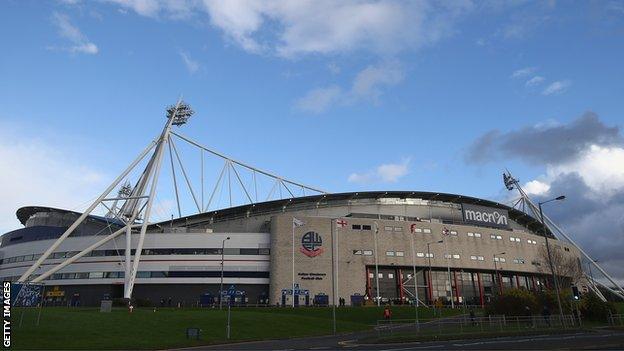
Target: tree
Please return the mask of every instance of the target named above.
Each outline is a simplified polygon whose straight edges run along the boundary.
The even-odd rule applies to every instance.
[[[579,282],[583,276],[583,272],[581,268],[580,262],[576,256],[570,255],[566,255],[560,246],[556,244],[551,244],[550,247],[552,263],[557,282],[561,289],[568,287],[572,284]],[[550,277],[552,274],[547,250],[545,246],[540,248],[538,255],[538,259],[539,263],[538,270],[542,273],[546,274]]]

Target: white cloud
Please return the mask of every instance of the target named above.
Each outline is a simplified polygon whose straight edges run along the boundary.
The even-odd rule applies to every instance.
[[[535,76],[533,77],[527,81],[526,80],[525,86],[530,87],[531,87],[539,85],[543,83],[545,79],[543,77],[539,76]]]
[[[523,189],[530,195],[542,195],[547,193],[550,189],[550,185],[547,183],[537,180],[532,180],[523,185]]]
[[[336,86],[331,86],[324,88],[319,88],[311,90],[304,96],[300,98],[295,102],[295,106],[300,110],[313,113],[320,113],[325,111],[334,103],[339,100],[343,94],[342,90]]]
[[[511,78],[523,78],[528,76],[535,72],[538,69],[535,67],[524,67],[526,68],[519,69],[513,72],[511,76]]]
[[[545,174],[534,180],[527,182],[523,187],[529,194],[538,195],[543,195],[548,194],[552,183],[563,176],[575,174],[579,176],[583,181],[592,191],[592,196],[598,199],[606,199],[621,191],[624,191],[624,148],[619,146],[606,146],[590,145],[587,149],[581,152],[578,157],[570,161],[558,164],[553,164],[547,165]]]
[[[95,195],[92,189],[103,189],[105,176],[100,171],[79,163],[75,158],[75,154],[59,149],[57,144],[46,141],[28,138],[21,133],[14,133],[5,126],[0,131],[0,193],[4,197],[0,204],[0,233],[19,228],[20,224],[15,215],[15,211],[22,206],[38,205],[65,208],[70,208],[84,203]]]
[[[542,91],[542,95],[548,96],[549,95],[560,94],[564,92],[571,86],[571,82],[568,80],[565,80],[561,81],[556,81],[552,83]]]
[[[374,66],[372,65],[365,68],[365,69],[358,73],[354,80],[351,91],[352,95],[357,98],[370,98],[375,101],[377,100],[381,93],[380,88],[384,86],[390,86],[395,85],[404,79],[404,74],[402,69],[398,63],[389,63],[391,64],[386,64]]]
[[[200,68],[200,63],[192,59],[192,58],[189,53],[183,52],[179,52],[180,55],[184,64],[189,72],[189,73],[193,74],[197,72]]]
[[[303,0],[294,2],[286,0],[267,1],[253,0],[229,0],[225,1],[209,0],[197,1],[167,0],[107,0],[144,16],[157,18],[163,15],[174,18],[186,18],[201,13],[207,14],[212,25],[222,31],[226,38],[246,51],[253,53],[267,53],[289,58],[309,54],[332,54],[363,50],[386,56],[405,50],[413,50],[432,43],[453,33],[452,27],[457,18],[473,9],[472,2],[465,0],[448,2],[422,1],[415,2],[346,0],[342,1],[320,0]]]
[[[75,26],[70,21],[67,15],[54,12],[52,16],[52,23],[57,26],[60,35],[71,42],[72,46],[60,48],[73,53],[96,54],[100,51],[94,43],[90,42],[86,36]]]
[[[296,101],[295,106],[299,109],[307,112],[320,113],[326,111],[332,104],[341,104],[350,105],[365,100],[375,103],[379,103],[379,98],[382,94],[382,88],[395,85],[401,82],[404,78],[404,72],[401,66],[398,62],[391,62],[375,65],[370,65],[357,73],[349,89],[344,89],[335,85],[324,88],[316,88],[310,91]]]
[[[353,173],[349,175],[348,180],[349,182],[365,184],[382,182],[385,183],[396,183],[401,178],[408,174],[410,159],[408,158],[399,163],[394,163],[382,164],[372,171],[364,173]]]

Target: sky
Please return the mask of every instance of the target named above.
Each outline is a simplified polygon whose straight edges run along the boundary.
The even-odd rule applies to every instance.
[[[230,1],[171,0],[31,1],[3,0],[0,9],[0,139],[0,233],[21,227],[14,214],[20,206],[43,205],[82,210],[105,188],[160,131],[165,120],[165,108],[182,96],[197,113],[178,132],[232,157],[290,179],[331,192],[375,190],[405,190],[455,193],[508,202],[518,195],[505,191],[500,174],[508,168],[536,201],[565,193],[567,200],[548,205],[546,211],[615,276],[624,281],[624,135],[624,1],[352,1]],[[154,216],[164,219],[177,212],[169,168],[164,168]],[[177,143],[197,193],[200,174],[198,151]],[[204,196],[208,198],[224,163],[206,158]],[[229,205],[221,185],[212,208]],[[192,213],[193,201],[185,198],[182,212]]]

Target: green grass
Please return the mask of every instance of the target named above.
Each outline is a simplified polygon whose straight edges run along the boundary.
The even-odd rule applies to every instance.
[[[115,309],[110,313],[101,313],[95,308],[43,308],[40,325],[36,327],[37,310],[33,309],[24,310],[23,324],[18,326],[22,310],[13,309],[13,348],[18,349],[158,349],[226,342],[225,328],[226,310],[158,308],[155,313],[152,308],[136,309],[131,315],[124,309]],[[328,308],[233,308],[232,313],[232,341],[256,340],[297,337],[330,334],[332,330],[332,310]],[[337,308],[337,332],[345,332],[369,329],[382,315],[383,308],[373,307]],[[394,319],[414,319],[414,308],[394,306],[392,310]],[[186,327],[197,327],[203,330],[201,341],[186,339],[185,333]],[[432,318],[432,310],[420,308],[421,318]],[[446,309],[441,311],[443,316],[459,314],[463,311]]]

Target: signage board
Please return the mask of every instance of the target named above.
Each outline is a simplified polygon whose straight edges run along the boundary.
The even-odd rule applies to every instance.
[[[509,228],[509,215],[507,210],[470,204],[462,204],[462,215],[464,222],[468,223],[501,228]]]

